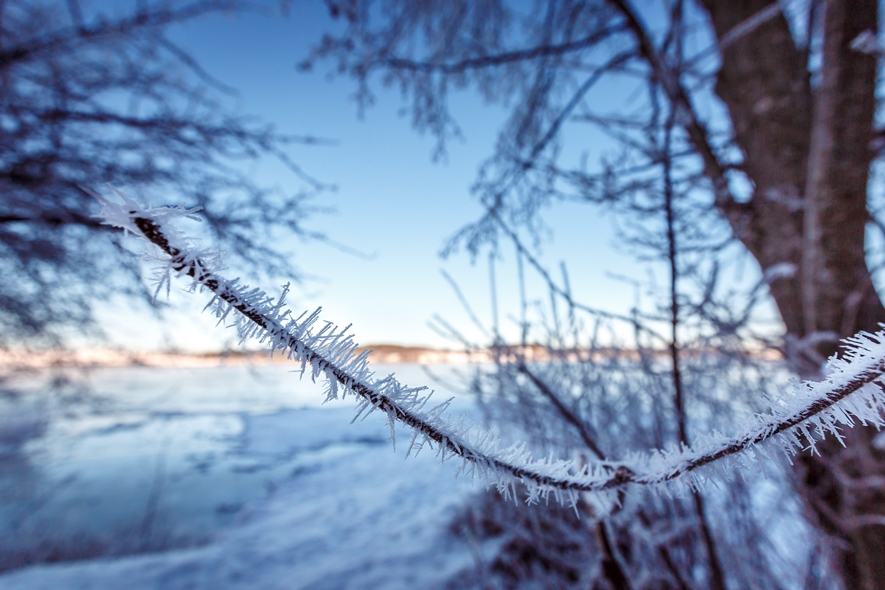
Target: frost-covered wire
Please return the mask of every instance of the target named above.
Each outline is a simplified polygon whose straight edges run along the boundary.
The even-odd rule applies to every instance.
[[[729,463],[749,464],[755,459],[810,449],[826,434],[841,438],[840,428],[858,422],[882,427],[885,396],[883,389],[885,366],[885,332],[862,333],[845,340],[843,357],[830,359],[827,377],[821,381],[797,383],[779,400],[771,400],[772,412],[754,415],[736,437],[716,432],[697,438],[691,446],[631,454],[618,461],[572,461],[533,458],[524,442],[503,448],[495,431],[471,425],[464,416],[452,420],[447,413],[449,401],[432,407],[427,387],[408,388],[391,376],[376,379],[368,364],[369,350],[357,354],[358,346],[348,330],[320,320],[320,310],[295,316],[284,306],[288,285],[278,299],[218,275],[219,253],[198,248],[172,223],[179,217],[194,217],[196,210],[181,207],[146,207],[118,190],[116,200],[97,195],[102,207],[98,216],[104,224],[119,227],[156,245],[163,254],[152,258],[159,263],[158,291],[176,277],[190,277],[192,290],[208,289],[215,295],[208,305],[222,322],[232,317],[242,340],[254,338],[301,364],[303,375],[309,367],[312,379],[326,379],[328,400],[353,394],[359,401],[355,419],[375,410],[386,414],[393,437],[395,423],[404,424],[414,430],[408,452],[419,451],[425,444],[436,449],[443,460],[459,456],[464,462],[461,470],[473,470],[504,492],[514,491],[517,483],[525,484],[530,502],[552,494],[563,502],[574,503],[579,492],[610,492],[632,485],[695,487],[710,467],[724,470]]]

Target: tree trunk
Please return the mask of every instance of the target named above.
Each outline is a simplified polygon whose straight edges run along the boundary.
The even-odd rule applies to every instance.
[[[864,31],[877,32],[877,0],[827,0],[823,6],[823,58],[819,83],[812,87],[806,65],[807,52],[795,44],[784,16],[779,13],[724,47],[715,91],[729,109],[737,142],[744,152],[743,170],[756,185],[749,203],[728,203],[722,208],[735,233],[764,269],[785,262],[797,269],[792,277],[775,280],[770,289],[786,326],[791,355],[803,376],[810,376],[820,367],[816,360],[836,352],[835,339],[878,328],[879,322],[885,322],[885,309],[875,291],[865,260],[866,199],[870,165],[876,82],[876,57],[852,50],[849,44]],[[798,469],[806,501],[821,528],[834,538],[833,551],[847,588],[885,589],[885,454],[872,446],[873,429],[856,427],[846,434],[847,448],[828,440],[819,458],[802,455]],[[772,0],[703,0],[719,39],[770,5]]]

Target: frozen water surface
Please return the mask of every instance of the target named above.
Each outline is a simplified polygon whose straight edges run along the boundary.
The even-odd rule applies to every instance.
[[[322,386],[298,378],[287,365],[163,369],[140,367],[98,370],[51,388],[46,375],[6,382],[0,400],[0,527],[0,548],[6,572],[0,575],[0,588],[397,588],[432,587],[471,562],[466,549],[448,538],[445,529],[455,507],[474,487],[468,478],[454,478],[455,464],[440,465],[433,452],[403,461],[409,435],[400,431],[396,454],[389,443],[390,433],[383,416],[374,414],[352,425],[354,400],[323,402]],[[431,381],[418,365],[375,366],[379,375],[394,371],[404,383],[419,384]],[[470,408],[467,400],[456,400],[455,412]],[[11,569],[31,562],[65,561]],[[453,394],[438,390],[439,401]]]

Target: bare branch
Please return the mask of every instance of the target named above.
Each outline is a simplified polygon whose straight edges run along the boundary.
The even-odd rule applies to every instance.
[[[655,47],[649,34],[636,13],[626,0],[608,0],[610,4],[620,12],[637,41],[640,53],[652,69],[655,75],[660,81],[669,99],[674,105],[693,145],[704,162],[704,170],[713,184],[717,203],[721,207],[730,207],[737,203],[729,188],[725,173],[726,167],[721,163],[708,138],[707,130],[698,117],[687,92],[679,80],[665,63]]]
[[[395,57],[385,58],[379,61],[380,65],[398,69],[426,73],[458,74],[471,70],[489,68],[517,62],[521,62],[566,55],[571,53],[585,50],[616,34],[625,30],[621,25],[601,29],[579,40],[562,44],[548,45],[540,45],[525,49],[461,60],[453,63],[437,63],[429,61],[418,61]]]
[[[74,43],[129,34],[134,30],[161,27],[176,22],[192,19],[205,14],[225,9],[230,10],[241,7],[242,3],[237,0],[201,0],[176,9],[163,8],[152,11],[140,11],[128,18],[112,21],[100,21],[90,27],[81,23],[75,27],[58,30],[48,35],[11,46],[0,52],[0,70],[5,69],[17,62],[33,59],[37,54],[56,50],[63,46]]]

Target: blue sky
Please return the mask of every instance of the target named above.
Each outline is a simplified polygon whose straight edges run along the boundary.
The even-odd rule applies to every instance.
[[[340,324],[351,324],[359,342],[453,346],[426,325],[436,313],[473,339],[481,337],[440,271],[444,270],[456,280],[482,322],[491,325],[488,258],[482,257],[474,265],[465,253],[443,261],[437,254],[448,236],[482,212],[469,190],[481,162],[493,153],[497,133],[507,114],[500,107],[487,105],[470,89],[453,97],[453,110],[466,139],[450,143],[446,162],[432,163],[434,138],[417,134],[399,111],[403,104],[398,94],[376,84],[377,102],[360,120],[352,96],[356,84],[345,78],[329,79],[330,65],[305,74],[294,67],[323,32],[333,25],[321,3],[294,3],[288,17],[218,16],[180,25],[171,37],[192,53],[208,72],[241,92],[234,104],[239,112],[259,117],[286,133],[309,134],[334,140],[333,146],[296,147],[290,154],[308,173],[339,188],[323,194],[318,204],[333,207],[336,212],[313,217],[311,227],[348,246],[373,255],[369,259],[348,254],[321,243],[284,242],[280,248],[294,253],[296,264],[312,278],[293,300],[293,308],[324,307],[324,318]],[[611,221],[591,206],[561,205],[551,208],[544,216],[552,231],[539,256],[557,275],[561,260],[568,265],[572,290],[584,304],[626,314],[636,301],[638,290],[612,273],[645,282],[656,269],[638,264],[615,240]],[[171,304],[182,311],[170,328],[149,327],[137,338],[138,346],[150,346],[162,340],[190,350],[216,347],[219,333],[209,316],[192,317],[202,300],[174,293]],[[505,246],[496,268],[501,325],[505,334],[517,334],[515,322],[507,318],[518,310],[518,284],[512,248]],[[272,162],[265,162],[253,169],[257,181],[288,187],[296,181]],[[580,147],[593,160],[599,158],[606,141],[587,130]],[[529,299],[547,298],[537,280],[529,278]],[[131,335],[118,330],[113,336],[131,346]],[[667,280],[659,269],[657,282]],[[273,292],[278,285],[260,285]]]

